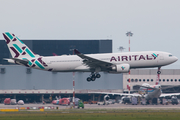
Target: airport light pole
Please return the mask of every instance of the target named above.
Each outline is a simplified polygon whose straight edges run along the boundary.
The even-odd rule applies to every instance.
[[[73,108],[75,108],[75,72],[73,72]],[[70,49],[70,51],[73,51],[73,56],[74,54],[74,49]]]
[[[73,72],[73,106],[75,109],[75,72]]]
[[[130,31],[125,34],[129,37],[129,53],[130,51],[130,37],[134,36],[132,35],[134,34]]]
[[[132,35],[134,34],[130,31],[125,34],[129,37],[129,53],[130,51],[130,37],[134,36]],[[127,88],[129,91],[129,95],[130,93],[130,69],[129,71],[129,77],[128,82],[129,84],[128,83]]]

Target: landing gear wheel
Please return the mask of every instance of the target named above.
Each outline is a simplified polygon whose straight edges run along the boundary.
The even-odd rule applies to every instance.
[[[96,74],[96,78],[100,78],[102,76],[100,74]]]
[[[161,74],[161,71],[157,71],[157,74]]]
[[[95,81],[96,78],[94,74],[91,78],[92,81]]]
[[[95,81],[96,78],[91,78],[92,81]]]
[[[92,72],[90,76],[90,77],[87,78],[87,80],[88,82],[93,81],[97,80],[96,79],[96,78],[100,78],[102,76],[98,73],[96,73]]]
[[[91,81],[91,77],[88,77],[87,80],[89,83]]]

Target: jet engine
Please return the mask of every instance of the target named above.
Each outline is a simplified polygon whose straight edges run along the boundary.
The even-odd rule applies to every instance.
[[[112,67],[113,72],[121,73],[125,73],[129,72],[130,68],[130,65],[128,64],[120,64]]]
[[[109,95],[105,95],[104,98],[104,100],[105,102],[109,100],[110,96],[109,98]]]

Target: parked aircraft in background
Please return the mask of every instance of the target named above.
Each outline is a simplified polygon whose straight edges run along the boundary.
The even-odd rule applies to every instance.
[[[34,53],[17,37],[15,35],[8,32],[4,32],[3,35],[6,41],[8,47],[13,58],[5,59],[9,62],[14,63],[25,66],[42,70],[60,72],[77,72],[75,71],[84,72],[91,72],[90,77],[87,78],[87,81],[95,81],[96,78],[100,78],[102,76],[98,73],[102,71],[104,72],[115,73],[125,73],[129,72],[130,69],[137,68],[144,68],[159,67],[171,64],[178,60],[178,58],[169,53],[165,52],[157,51],[133,52],[114,53],[94,54],[83,54],[78,51],[75,49],[74,51],[76,55],[58,56],[49,56],[47,57],[38,55]]]
[[[108,105],[110,103],[108,101],[110,97],[108,96],[110,95],[105,95],[104,98],[105,99],[101,102],[97,102],[98,105]]]
[[[139,86],[140,88],[138,92],[138,93],[129,94],[123,93],[116,93],[100,92],[93,92],[91,93],[105,94],[118,95],[123,96],[138,97],[144,98],[147,100],[145,101],[153,100],[155,98],[165,97],[170,96],[168,97],[176,96],[180,95],[180,93],[167,93],[169,94],[162,93],[162,89],[160,84],[159,83],[159,78],[158,80],[157,78],[156,83],[155,85],[151,85],[147,83],[143,83],[142,86]],[[137,84],[136,86],[138,86]]]

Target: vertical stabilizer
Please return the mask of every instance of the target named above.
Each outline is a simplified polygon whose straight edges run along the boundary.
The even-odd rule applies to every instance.
[[[10,52],[12,56],[12,58],[35,58],[36,56],[40,56],[35,54],[20,40],[20,39],[13,34],[8,32],[7,32],[3,33],[3,35],[4,37]]]

